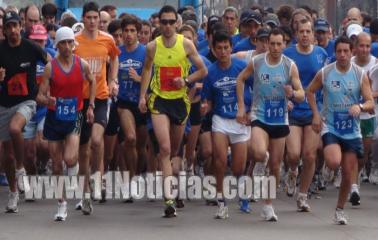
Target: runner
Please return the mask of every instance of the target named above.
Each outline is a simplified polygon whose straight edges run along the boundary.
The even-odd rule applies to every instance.
[[[47,55],[40,47],[21,37],[21,24],[20,19],[16,12],[7,12],[3,18],[5,40],[0,43],[0,80],[1,84],[0,93],[0,140],[3,144],[5,159],[3,167],[6,173],[9,184],[10,193],[6,211],[12,213],[18,212],[18,193],[15,175],[16,169],[15,162],[24,163],[24,143],[22,130],[32,117],[36,110],[36,105],[35,98],[37,93],[36,78],[36,67],[38,60],[45,64],[47,63]]]
[[[361,173],[361,176],[364,172],[366,177],[365,166],[368,162],[373,137],[375,128],[375,115],[367,112],[362,112],[360,115],[360,125],[363,143],[364,154],[363,158],[359,158],[358,163],[358,168],[353,171],[352,179],[352,183],[349,202],[350,201],[354,207],[355,206],[360,205],[359,180]],[[370,54],[371,46],[371,38],[368,33],[362,32],[357,37],[356,45],[354,49],[355,56],[350,60],[355,64],[363,69],[367,74],[377,63],[377,59]]]
[[[320,135],[314,132],[311,126],[312,113],[308,104],[305,100],[304,102],[294,104],[294,108],[289,113],[289,117],[290,133],[287,138],[286,143],[286,151],[289,168],[286,186],[287,195],[291,197],[296,193],[296,182],[298,174],[298,165],[302,157],[303,167],[300,178],[299,192],[297,198],[297,211],[306,212],[310,211],[310,207],[307,202],[307,194],[314,175],[316,164],[316,153],[320,140]],[[323,48],[313,45],[314,32],[312,22],[306,19],[302,19],[297,26],[297,37],[298,43],[284,50],[284,54],[295,62],[298,67],[299,75],[303,87],[306,88],[315,75],[317,71],[321,69],[325,64],[327,59],[327,54]]]
[[[343,210],[351,188],[353,170],[357,167],[358,161],[357,157],[363,157],[363,150],[359,116],[362,111],[371,111],[375,108],[368,78],[362,69],[355,64],[351,63],[352,51],[353,46],[351,40],[344,36],[337,38],[335,45],[335,50],[336,62],[329,65],[321,69],[317,74],[307,89],[307,98],[313,112],[313,120],[312,125],[315,132],[321,133],[324,147],[324,155],[325,161],[328,167],[334,170],[341,165],[342,179],[335,214],[335,223],[342,225],[347,224],[347,218]],[[315,93],[322,88],[323,90],[323,109],[320,115],[316,102]],[[360,96],[363,96],[364,102],[360,103]]]
[[[117,109],[120,121],[120,124],[125,140],[123,145],[124,151],[121,152],[125,155],[127,169],[130,173],[131,179],[138,171],[138,163],[142,162],[146,162],[146,144],[147,130],[146,126],[147,122],[147,114],[143,114],[139,111],[138,106],[140,87],[141,75],[144,64],[146,51],[146,47],[138,42],[138,34],[141,29],[141,25],[140,20],[133,16],[129,16],[124,18],[121,23],[123,40],[124,44],[120,49],[121,53],[119,57],[120,64],[118,73],[119,79],[118,107]]]
[[[93,125],[89,125],[85,115],[83,117],[80,140],[79,174],[89,177],[90,169],[90,165],[93,173],[99,172],[103,175],[104,139],[104,133],[108,120],[108,97],[118,95],[118,82],[117,78],[118,68],[118,60],[119,50],[114,41],[111,35],[98,30],[100,18],[98,4],[94,2],[86,2],[83,7],[83,12],[82,16],[84,24],[84,29],[75,35],[76,40],[79,44],[75,49],[74,53],[88,62],[92,73],[96,79],[96,97],[94,105],[89,105],[88,82],[84,80],[84,104],[83,111],[86,112],[89,106],[93,108],[95,117]],[[91,214],[93,208],[87,193],[89,193],[88,185],[86,180],[84,199],[82,209],[79,202],[77,209],[81,209],[85,215]],[[101,198],[101,192],[94,192],[95,198]],[[106,71],[106,63],[109,58],[109,75]],[[100,190],[100,185],[95,188]]]
[[[43,133],[49,144],[49,150],[53,165],[53,175],[59,176],[63,174],[62,161],[66,164],[68,176],[76,176],[78,172],[78,164],[77,166],[79,146],[83,104],[83,83],[86,79],[89,84],[89,102],[93,105],[96,88],[95,80],[90,72],[89,64],[77,56],[73,54],[73,50],[76,44],[73,29],[66,27],[61,27],[57,32],[54,46],[58,49],[58,56],[46,65],[39,91],[37,98],[38,102],[48,107],[44,129]],[[63,197],[58,203],[58,211],[54,218],[55,221],[65,221],[67,214],[67,203]],[[89,107],[86,112],[86,118],[89,123],[93,123],[94,119],[93,107]]]
[[[240,74],[237,79],[237,86],[238,108],[237,119],[239,123],[247,124],[248,122],[245,112],[244,101],[244,84],[247,78],[253,74],[254,79],[253,90],[253,98],[251,114],[251,127],[252,125],[251,137],[255,144],[252,145],[252,154],[254,159],[258,162],[264,162],[267,151],[270,157],[268,163],[269,170],[270,175],[275,177],[277,187],[279,183],[280,169],[281,161],[283,157],[285,145],[285,138],[290,132],[289,128],[287,103],[288,99],[298,102],[304,101],[304,92],[301,85],[297,68],[294,62],[287,57],[281,54],[285,46],[284,39],[284,33],[278,28],[272,30],[269,35],[269,51],[254,58]],[[271,199],[266,199],[261,216],[267,221],[277,221],[278,219],[274,211]]]
[[[179,147],[181,143],[185,125],[190,109],[190,104],[187,94],[187,85],[204,77],[208,73],[192,42],[184,38],[182,35],[176,34],[177,13],[174,7],[166,5],[160,9],[159,16],[162,35],[158,37],[147,45],[147,50],[144,68],[142,74],[141,86],[139,104],[139,108],[142,113],[147,112],[146,97],[146,92],[149,85],[152,66],[154,63],[154,73],[151,84],[151,94],[148,101],[148,107],[152,114],[151,115],[154,131],[159,144],[159,157],[164,177],[172,176],[172,168],[170,159],[177,156]],[[176,212],[173,199],[166,199],[166,208],[164,214],[165,217],[172,217],[176,216]],[[188,76],[188,72],[190,67],[190,61],[197,67],[197,71]]]
[[[214,34],[212,43],[214,52],[218,60],[209,67],[208,71],[208,75],[204,83],[204,87],[202,99],[204,105],[213,110],[212,125],[212,139],[214,150],[214,163],[215,169],[218,206],[217,212],[214,218],[221,219],[228,218],[228,208],[223,193],[223,182],[227,165],[228,147],[231,147],[231,158],[232,163],[231,167],[233,175],[240,177],[244,171],[247,154],[247,143],[250,137],[250,128],[237,122],[236,119],[237,108],[236,85],[236,79],[239,73],[246,67],[246,63],[242,60],[231,58],[232,48],[232,40],[228,33],[220,31]],[[250,208],[245,210],[250,213]],[[244,110],[250,107],[243,107]],[[244,92],[249,94],[249,91]]]

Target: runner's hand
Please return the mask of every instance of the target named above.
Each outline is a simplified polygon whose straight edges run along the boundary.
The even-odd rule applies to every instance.
[[[5,76],[5,69],[1,67],[0,68],[0,82],[2,82],[4,80]]]
[[[359,117],[359,116],[361,112],[360,106],[356,104],[352,105],[349,109],[349,114],[355,118]]]
[[[146,99],[144,97],[139,99],[139,103],[138,107],[141,113],[146,113],[147,111]]]
[[[237,122],[239,122],[241,124],[246,125],[247,123],[247,114],[245,112],[244,108],[242,107],[238,109],[236,117]]]
[[[322,120],[320,114],[315,114],[313,115],[312,126],[313,130],[317,133],[321,133],[320,132],[322,128]]]
[[[129,77],[136,81],[136,82],[140,82],[141,80],[141,76],[139,76],[135,69],[134,69],[130,67],[129,70]]]
[[[201,103],[200,108],[200,112],[201,116],[205,116],[208,112],[209,111],[208,107],[209,109],[208,103]]]
[[[86,113],[86,115],[87,123],[92,124],[94,123],[94,115],[93,108],[91,107],[89,107]]]
[[[47,99],[47,105],[50,106],[55,106],[56,104],[56,98],[54,97],[48,96]]]
[[[288,101],[287,106],[288,104],[288,111],[292,111],[292,110],[294,107],[294,105],[292,101]]]
[[[291,85],[285,85],[284,88],[286,97],[289,98],[293,97],[293,89]]]
[[[109,92],[111,96],[117,96],[118,94],[118,89],[119,91],[118,85],[119,84],[114,81],[113,81],[109,84],[108,89],[109,87]]]
[[[185,83],[184,79],[180,77],[177,77],[173,79],[173,83],[177,88],[181,88],[185,87],[186,84]]]

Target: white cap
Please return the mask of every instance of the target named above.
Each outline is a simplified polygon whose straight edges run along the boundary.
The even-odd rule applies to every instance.
[[[363,33],[363,29],[361,25],[354,23],[352,24],[350,24],[347,28],[346,33],[348,38],[351,38],[353,35],[358,36],[362,31]]]
[[[73,30],[70,28],[65,26],[60,28],[56,31],[56,35],[54,44],[54,48],[56,48],[58,43],[61,41],[66,40],[74,40],[76,45],[78,45],[76,41],[75,40],[75,36]]]

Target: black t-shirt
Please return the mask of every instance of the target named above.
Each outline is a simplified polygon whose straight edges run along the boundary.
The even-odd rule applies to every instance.
[[[16,47],[10,47],[7,40],[0,43],[0,67],[5,68],[5,78],[3,82],[1,82],[0,89],[0,105],[4,107],[11,107],[27,100],[34,100],[38,92],[38,87],[36,83],[36,65],[38,60],[45,64],[47,63],[47,55],[45,51],[37,45],[28,40],[23,38],[20,45]]]

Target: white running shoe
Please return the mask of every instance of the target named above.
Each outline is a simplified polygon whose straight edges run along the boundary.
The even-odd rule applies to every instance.
[[[19,195],[17,191],[15,192],[9,192],[8,197],[8,203],[6,207],[6,213],[16,213],[18,212],[18,208],[17,203],[18,205]]]
[[[26,191],[28,191],[30,190],[30,186],[25,186],[23,176],[26,176],[26,170],[23,168],[16,170],[16,174],[17,186],[21,194],[22,193]]]
[[[369,179],[370,183],[374,184],[378,184],[378,168],[376,169],[372,169],[371,173],[370,174]]]
[[[261,216],[263,217],[265,221],[269,221],[273,222],[278,221],[278,218],[274,211],[273,206],[271,205],[264,205],[262,211]]]
[[[336,209],[335,214],[334,220],[336,224],[342,225],[346,225],[348,220],[347,221],[347,217],[346,215],[342,209]]]
[[[296,190],[296,183],[298,174],[298,170],[292,171],[290,168],[287,175],[286,188],[287,196],[291,197],[295,194]]]
[[[298,196],[297,201],[297,211],[300,212],[310,212],[311,210],[311,209],[307,201],[308,201],[307,196]]]
[[[225,219],[229,217],[228,211],[228,207],[226,206],[224,202],[218,202],[218,208],[216,213],[215,216],[216,219]]]
[[[58,202],[58,210],[54,217],[54,220],[57,221],[65,221],[65,220],[67,216],[67,202],[65,201],[63,202]]]

